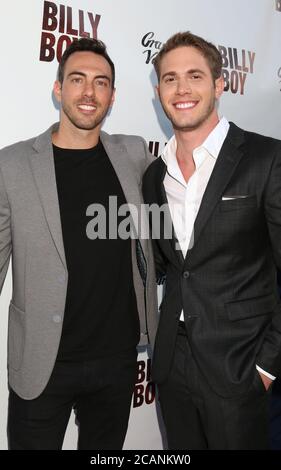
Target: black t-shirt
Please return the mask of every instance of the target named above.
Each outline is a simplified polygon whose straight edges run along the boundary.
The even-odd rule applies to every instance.
[[[117,196],[117,208],[127,203],[120,183],[101,142],[96,147],[84,150],[63,149],[53,146],[57,186],[65,253],[69,276],[62,335],[57,360],[86,360],[104,356],[136,346],[139,339],[139,321],[132,275],[131,240],[118,237],[118,230],[116,239],[108,239],[109,226],[108,221],[109,196]],[[86,215],[87,208],[92,204],[100,204],[106,209],[106,239],[91,239],[87,236],[86,226],[94,217]],[[96,227],[100,234],[105,232],[99,223]]]

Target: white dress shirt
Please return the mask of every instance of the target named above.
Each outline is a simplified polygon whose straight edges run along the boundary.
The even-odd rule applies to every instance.
[[[175,136],[170,139],[164,149],[161,156],[167,167],[167,171],[164,178],[164,186],[175,232],[178,242],[177,249],[181,249],[184,259],[188,249],[192,247],[194,230],[194,225],[201,203],[205,190],[211,175],[220,151],[229,129],[229,124],[226,118],[222,117],[218,123],[201,145],[193,150],[193,157],[195,165],[195,171],[186,183],[178,164],[176,156],[177,144]],[[256,365],[258,370],[273,380],[276,378]],[[184,315],[182,310],[180,320],[184,321]]]

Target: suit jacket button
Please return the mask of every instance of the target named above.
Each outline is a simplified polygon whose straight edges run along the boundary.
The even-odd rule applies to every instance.
[[[54,315],[53,317],[53,321],[56,323],[61,323],[61,321],[62,319],[60,315]]]
[[[183,273],[183,277],[184,279],[188,279],[190,276],[190,272],[188,271],[184,271]]]

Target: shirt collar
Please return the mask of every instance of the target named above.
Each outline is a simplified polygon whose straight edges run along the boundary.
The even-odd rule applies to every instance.
[[[205,148],[208,152],[213,158],[217,159],[218,156],[220,151],[229,129],[229,123],[225,117],[222,117],[216,126],[207,137],[201,146],[201,147]]]
[[[218,123],[205,140],[200,146],[194,149],[193,153],[195,162],[197,168],[202,162],[202,154],[205,154],[204,150],[208,152],[209,155],[215,159],[217,159],[220,151],[229,129],[229,123],[225,117],[222,117]],[[177,143],[175,136],[173,136],[168,142],[163,150],[161,157],[166,165],[168,169],[168,171],[174,173],[180,171],[176,158]]]

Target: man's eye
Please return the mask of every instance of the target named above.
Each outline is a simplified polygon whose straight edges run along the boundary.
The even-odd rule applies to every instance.
[[[175,81],[175,77],[166,77],[165,81],[166,83]]]
[[[73,83],[77,83],[78,84],[82,82],[82,79],[80,78],[73,78],[72,81]]]
[[[108,82],[105,80],[100,80],[100,79],[96,81],[96,84],[99,86],[106,87],[108,86]]]

